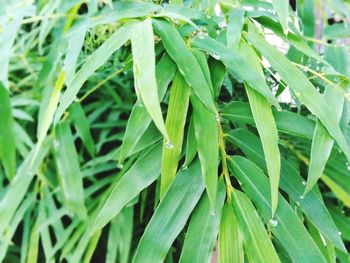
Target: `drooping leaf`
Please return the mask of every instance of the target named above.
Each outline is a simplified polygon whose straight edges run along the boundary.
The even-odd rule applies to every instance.
[[[132,29],[131,40],[133,59],[133,65],[135,89],[136,93],[142,102],[158,128],[168,142],[170,141],[164,122],[160,106],[160,101],[158,95],[157,88],[155,64],[154,38],[151,19],[147,19],[135,25]]]
[[[206,108],[197,97],[191,95],[191,102],[193,109],[193,121],[195,133],[196,143],[198,151],[198,154],[201,165],[202,173],[204,180],[209,199],[213,210],[214,209],[216,197],[218,176],[218,170],[219,156],[218,151],[219,147],[218,140],[218,126],[217,116]],[[208,141],[208,138],[212,138],[212,139]]]
[[[277,207],[278,201],[278,189],[280,173],[280,155],[278,145],[278,135],[276,125],[270,105],[266,99],[248,85],[246,85],[246,90],[249,100],[250,106],[262,143],[269,176],[270,177],[271,197],[272,217]],[[253,51],[246,43],[242,43],[240,50],[246,58],[252,62],[254,70],[263,77],[263,73],[258,61],[253,59],[254,57],[252,53]]]
[[[218,243],[218,257],[220,263],[243,263],[244,261],[243,239],[241,231],[239,228],[237,220],[234,211],[232,203],[226,203],[223,208],[221,218],[219,234]]]
[[[329,134],[322,124],[318,121],[317,121],[312,142],[311,152],[310,159],[310,163],[307,180],[305,188],[305,194],[310,191],[322,174],[332,150],[334,142],[333,138]],[[339,123],[343,109],[344,101],[344,96],[342,91],[337,87],[330,87],[330,86],[326,88],[324,96],[329,105],[336,105],[333,108],[336,115],[332,117]]]
[[[164,141],[163,146],[162,162],[161,177],[161,182],[160,197],[162,197],[175,176],[177,171],[179,158],[180,156],[183,143],[184,129],[186,118],[189,101],[189,94],[190,90],[187,84],[180,73],[176,73],[173,81],[170,93],[169,104],[167,116],[166,121],[166,128],[168,132],[171,144],[170,146],[169,142]]]
[[[183,247],[179,262],[182,263],[191,262],[195,263],[208,262],[212,254],[215,243],[222,210],[225,196],[225,186],[223,180],[220,180],[218,184],[218,193],[214,213],[212,213],[207,193],[203,195],[199,203],[194,211],[190,221]]]
[[[133,149],[144,133],[151,122],[151,118],[144,107],[141,107],[140,104],[136,103],[133,108],[129,118],[124,137],[120,152],[119,163],[123,163],[126,157],[128,157],[130,153]],[[161,100],[164,97],[166,90],[174,75],[176,70],[176,64],[172,61],[168,55],[164,55],[157,64],[156,69],[156,74],[158,91],[158,95]]]
[[[239,191],[235,190],[232,193],[232,200],[236,218],[240,229],[242,230],[243,237],[245,250],[247,251],[248,257],[253,262],[280,262],[279,258],[267,233],[263,223],[257,212],[248,197],[243,193]]]
[[[11,180],[16,172],[16,155],[15,140],[14,125],[14,121],[12,113],[12,109],[10,100],[10,96],[8,91],[0,81],[0,121],[1,125],[0,134],[0,159],[5,170],[7,178]]]
[[[171,185],[154,213],[143,234],[136,250],[133,260],[134,263],[143,262],[150,262],[159,263],[163,262],[171,245],[186,223],[193,209],[197,203],[204,189],[204,183],[201,175],[199,161],[195,162],[185,170],[181,170]]]

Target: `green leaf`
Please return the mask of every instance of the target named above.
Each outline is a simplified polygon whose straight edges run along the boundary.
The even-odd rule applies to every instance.
[[[242,52],[234,52],[219,42],[209,37],[205,36],[197,36],[192,40],[192,44],[200,49],[213,55],[221,60],[230,71],[237,80],[241,82],[245,82],[266,98],[271,104],[280,109],[280,107],[278,102],[267,85],[264,76],[257,72],[251,73],[251,62],[246,59],[253,59],[253,63],[256,63],[257,56],[254,51],[245,57],[240,54]]]
[[[269,201],[271,197],[268,180],[262,171],[257,166],[247,159],[239,156],[234,156],[229,161],[229,166],[233,175],[241,182],[241,186],[258,208],[264,217],[266,222],[269,222],[272,232],[283,245],[287,251],[293,262],[327,262],[302,223],[293,210],[282,196],[279,197],[279,205],[276,210],[275,217],[271,220],[271,206]]]
[[[305,194],[311,190],[321,176],[323,172],[333,147],[334,141],[322,124],[318,121],[317,121],[312,142],[309,170],[308,173],[307,182],[305,188]],[[335,105],[333,108],[336,114],[332,117],[339,123],[342,114],[344,102],[344,96],[343,91],[339,89],[341,88],[328,86],[325,90],[324,96],[329,105]]]
[[[190,262],[195,263],[209,262],[212,254],[216,239],[221,213],[223,207],[225,196],[225,185],[222,179],[218,184],[218,191],[214,214],[212,212],[207,194],[204,194],[201,199],[195,210],[193,211],[187,232],[179,262],[182,263]]]
[[[219,156],[218,151],[219,147],[218,140],[218,126],[217,116],[206,108],[197,97],[191,95],[191,102],[193,109],[193,120],[195,133],[196,143],[198,151],[198,154],[201,165],[202,173],[204,180],[209,199],[213,210],[214,209],[216,197],[218,176],[218,172]],[[209,141],[208,138],[212,138]]]
[[[147,128],[151,122],[151,118],[147,111],[144,107],[141,107],[139,103],[136,103],[133,108],[128,121],[120,152],[119,163],[123,163],[140,139],[145,132]],[[165,96],[166,91],[169,84],[173,78],[176,70],[176,64],[172,61],[168,55],[164,55],[157,64],[156,69],[156,74],[158,91],[158,95],[161,100]]]
[[[177,65],[180,72],[184,77],[186,81],[193,90],[194,93],[203,104],[212,112],[217,113],[216,107],[214,103],[210,88],[196,59],[189,50],[181,36],[177,30],[169,23],[163,20],[155,19],[153,21],[153,25],[157,33],[161,38],[164,46],[166,50],[170,57],[174,60]]]
[[[284,81],[288,84],[295,94],[313,114],[317,116],[322,123],[327,129],[330,134],[335,140],[346,155],[348,160],[350,160],[350,148],[345,139],[337,122],[334,118],[335,112],[311,83],[304,74],[293,65],[281,52],[274,48],[262,37],[254,33],[249,33],[245,36],[253,45],[256,49],[260,51],[265,58],[270,62],[272,66],[279,74]]]
[[[91,134],[90,129],[90,124],[86,116],[82,107],[79,103],[73,103],[70,107],[69,109],[70,115],[73,121],[75,127],[79,136],[82,140],[91,157],[95,157],[95,148],[94,141]]]
[[[243,193],[239,191],[235,190],[232,193],[233,206],[235,214],[239,227],[242,231],[244,242],[245,249],[248,255],[248,258],[253,262],[280,262],[279,258],[267,233],[263,223],[253,205],[247,196]]]
[[[279,20],[283,28],[284,33],[287,34],[288,32],[288,26],[289,8],[289,1],[287,0],[272,0],[272,3],[275,10],[277,14]]]
[[[184,130],[189,101],[189,93],[190,89],[180,73],[176,73],[172,83],[170,94],[168,110],[166,121],[166,128],[168,132],[171,145],[169,145],[169,142],[164,141],[163,146],[161,177],[160,197],[162,198],[168,187],[172,181],[176,174],[177,170],[183,142]]]
[[[98,213],[94,222],[93,232],[104,227],[114,217],[119,214],[119,212],[145,188],[153,182],[159,177],[161,166],[161,146],[158,144],[150,150],[144,153],[135,163],[123,176],[114,187],[107,199]]]
[[[71,103],[75,100],[78,93],[80,89],[87,79],[99,68],[108,60],[110,56],[124,44],[130,37],[131,31],[135,23],[131,22],[124,25],[117,30],[91,55],[89,57],[84,65],[80,69],[76,74],[70,85],[68,86],[60,100],[59,106],[56,112],[54,122],[57,123]]]
[[[238,223],[234,211],[232,203],[225,203],[222,212],[220,226],[218,242],[218,251],[219,263],[244,263],[243,237],[240,229],[239,228]]]
[[[56,126],[55,130],[56,142],[54,140],[55,156],[59,179],[64,197],[67,203],[67,206],[71,208],[80,218],[86,218],[87,214],[84,202],[84,191],[82,177],[79,165],[78,157],[74,143],[74,139],[71,133],[70,126],[68,122],[62,122]]]
[[[278,135],[275,121],[272,112],[271,107],[266,99],[254,90],[247,85],[246,84],[246,89],[255,123],[257,127],[263,147],[264,153],[265,158],[270,179],[271,198],[272,218],[278,205],[278,191],[280,176],[280,154],[278,146]]]
[[[287,161],[282,156],[281,161],[281,177],[280,186],[289,196],[293,201],[297,203],[310,221],[318,228],[320,232],[334,244],[339,250],[344,250],[344,244],[339,236],[338,231],[325,205],[316,190],[316,189],[311,190],[306,196],[303,196],[304,189],[305,188],[303,179],[295,168]],[[258,166],[265,171],[267,171],[262,145],[258,137],[246,129],[235,129],[228,134],[228,140],[231,141],[242,150],[245,155]],[[302,195],[303,199],[300,198]]]
[[[0,134],[0,160],[1,160],[6,173],[7,178],[10,180],[12,179],[16,172],[16,153],[15,142],[14,123],[9,92],[1,82],[0,83],[0,121],[1,125]]]
[[[289,134],[310,139],[312,139],[315,127],[315,123],[311,119],[292,112],[286,111],[281,112],[274,109],[272,111],[278,131]],[[250,104],[243,102],[235,101],[226,105],[220,113],[223,118],[231,121],[236,122],[243,124],[247,124],[254,125],[253,115],[250,108]],[[299,125],[294,125],[297,123]]]
[[[157,91],[156,75],[155,70],[155,61],[154,38],[152,26],[152,20],[149,18],[135,25],[132,29],[131,38],[131,42],[133,58],[133,68],[135,87],[136,93],[144,105],[159,130],[168,142],[171,143],[165,126],[160,106],[160,102]]]
[[[163,262],[166,257],[167,253],[175,239],[183,228],[191,213],[201,196],[204,189],[204,185],[200,170],[199,162],[197,161],[186,169],[180,171],[166,193],[164,197],[158,206],[146,228],[137,247],[133,260],[134,263],[143,262],[148,262],[159,263]]]
[[[243,28],[245,11],[241,9],[234,9],[230,11],[229,18],[229,22],[228,22],[226,35],[227,41],[227,47],[233,51],[237,51],[239,46],[241,36],[241,32]]]

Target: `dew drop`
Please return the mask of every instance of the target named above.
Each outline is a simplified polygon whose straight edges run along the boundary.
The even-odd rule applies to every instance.
[[[184,170],[188,169],[188,166],[186,165],[184,166],[182,166],[182,170]]]
[[[302,185],[306,186],[304,185],[306,185],[306,181],[304,179],[302,182]]]
[[[201,31],[197,34],[200,39],[204,39],[205,38],[205,34]]]
[[[339,231],[338,234],[341,235],[342,235],[342,232]]]
[[[273,227],[277,227],[278,223],[278,221],[276,219],[272,218],[269,220],[269,224]]]
[[[167,143],[166,141],[166,148],[169,149],[173,149],[174,146],[173,145],[169,140]]]
[[[221,58],[219,55],[215,54],[211,54],[212,57],[217,60],[220,60]]]
[[[54,147],[57,149],[59,146],[60,145],[58,141],[56,140],[54,140],[53,143]]]
[[[350,164],[347,162],[346,161],[347,170],[350,170]]]
[[[122,163],[118,163],[117,166],[118,169],[122,169],[124,167]]]
[[[301,195],[300,198],[302,201],[304,199],[304,195]]]
[[[216,121],[219,122],[221,121],[221,118],[219,114],[216,114]]]
[[[79,100],[76,96],[74,99],[74,102],[79,102]]]

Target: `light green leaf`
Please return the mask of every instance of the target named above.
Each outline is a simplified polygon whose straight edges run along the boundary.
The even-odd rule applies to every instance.
[[[219,234],[218,243],[218,253],[219,263],[244,263],[243,237],[238,225],[238,223],[234,211],[232,203],[226,203],[223,208],[221,218]]]
[[[229,22],[228,22],[226,35],[227,41],[227,47],[233,51],[237,51],[239,46],[241,36],[241,32],[243,28],[245,11],[237,8],[230,11],[229,18]]]
[[[276,210],[275,217],[271,219],[271,206],[269,201],[271,197],[268,180],[262,171],[254,164],[246,158],[238,156],[234,156],[229,161],[229,166],[233,175],[241,182],[243,190],[247,193],[250,198],[255,204],[265,219],[271,226],[271,230],[276,237],[282,244],[287,251],[293,262],[308,262],[312,263],[323,262],[327,262],[300,220],[293,210],[282,196],[279,197],[279,205]]]
[[[75,127],[79,136],[82,140],[91,157],[95,157],[95,148],[94,141],[91,134],[90,129],[90,124],[87,118],[81,105],[77,102],[72,104],[69,109],[70,115],[73,121]]]
[[[318,121],[317,121],[312,142],[310,161],[306,186],[305,187],[305,194],[311,190],[321,176],[323,172],[333,147],[334,141],[322,124]],[[332,117],[339,123],[342,114],[344,102],[344,93],[340,88],[328,86],[325,90],[324,96],[329,105],[333,105],[334,112],[337,114]]]
[[[107,61],[109,57],[125,43],[129,38],[133,27],[135,23],[131,22],[124,25],[116,31],[88,58],[86,62],[76,74],[75,77],[69,86],[68,86],[60,100],[59,106],[56,112],[54,122],[57,123],[71,103],[75,100],[78,93],[80,89],[87,79],[100,67]]]
[[[272,0],[272,3],[275,10],[277,14],[279,20],[282,26],[284,33],[287,34],[288,32],[288,26],[289,8],[289,1],[287,0]]]
[[[166,126],[171,144],[170,146],[169,142],[164,141],[163,146],[161,177],[160,197],[162,198],[168,187],[172,181],[175,176],[177,171],[179,158],[180,156],[183,143],[184,129],[188,107],[189,101],[189,94],[190,90],[187,84],[180,73],[176,73],[174,78],[172,84],[169,101],[168,111],[166,121]]]
[[[86,218],[87,214],[86,209],[84,203],[84,193],[82,177],[79,165],[78,155],[77,154],[74,143],[74,139],[71,133],[69,122],[64,122],[60,123],[56,126],[55,131],[56,140],[54,142],[55,156],[59,179],[61,186],[62,192],[67,203],[67,206],[71,208],[80,218]]]
[[[157,91],[156,75],[155,70],[155,61],[154,38],[152,26],[152,20],[149,18],[135,25],[132,30],[131,36],[131,40],[133,59],[133,65],[135,88],[136,93],[144,105],[159,130],[170,144],[170,141],[164,122],[160,106],[160,102]]]
[[[200,170],[199,162],[197,161],[186,169],[179,172],[154,213],[144,232],[138,245],[132,263],[147,262],[160,263],[164,261],[168,251],[177,236],[185,225],[192,211],[200,198],[204,189],[204,185]]]
[[[212,254],[215,243],[219,225],[220,219],[225,197],[225,185],[222,179],[218,184],[218,193],[214,213],[212,213],[207,193],[203,195],[199,203],[194,211],[190,221],[179,262],[180,263],[188,263],[186,262],[196,263],[209,262]]]
[[[242,231],[245,249],[251,262],[280,262],[279,258],[267,233],[262,221],[250,200],[245,194],[239,191],[235,190],[232,193],[232,198],[233,206],[239,227]]]
[[[217,116],[206,108],[197,97],[191,95],[191,102],[193,109],[193,119],[195,134],[196,141],[198,152],[199,159],[201,164],[202,173],[204,180],[209,199],[213,210],[214,209],[216,197],[218,176],[218,171],[219,157],[218,150],[219,146],[218,141],[218,126]],[[212,138],[209,141],[208,138]]]
[[[8,91],[0,81],[0,121],[1,125],[0,134],[0,159],[2,163],[6,173],[7,178],[10,180],[12,179],[16,172],[16,152],[15,143],[14,122],[10,99],[10,95]]]
[[[278,204],[278,190],[280,174],[280,154],[278,146],[278,135],[276,125],[269,102],[261,95],[250,87],[249,85],[245,85],[251,109],[254,119],[256,125],[262,142],[266,162],[270,179],[271,196],[272,218],[273,216]],[[241,51],[247,59],[252,51],[247,44],[243,43],[242,42]],[[258,72],[260,72],[262,78],[263,78],[263,74],[260,66],[256,60],[256,63],[252,63],[253,68]]]
[[[194,93],[203,104],[212,112],[217,113],[217,110],[215,105],[207,82],[199,65],[195,58],[189,50],[181,36],[177,30],[169,23],[163,20],[155,19],[153,21],[153,25],[157,33],[161,38],[163,42],[165,48],[170,57],[175,61],[181,74],[183,75],[186,81],[193,90]]]
[[[337,122],[334,118],[335,112],[315,88],[303,73],[294,66],[281,52],[274,48],[262,37],[254,33],[247,33],[246,37],[254,46],[258,50],[262,53],[262,54],[271,64],[276,70],[284,81],[288,84],[295,94],[313,114],[317,116],[322,123],[327,129],[330,134],[335,140],[346,155],[348,160],[350,160],[350,148],[345,139]]]
[[[125,158],[127,158],[144,133],[151,122],[151,118],[147,111],[144,107],[141,107],[139,103],[136,103],[133,108],[128,121],[120,152],[119,162],[120,164],[124,162]],[[176,64],[172,61],[168,55],[164,55],[157,64],[156,69],[156,74],[158,91],[158,95],[161,100],[164,96],[166,92],[168,86],[171,81],[172,80],[176,70]]]
[[[161,146],[158,144],[141,156],[137,161],[123,176],[114,187],[104,204],[98,213],[94,222],[93,232],[104,227],[114,217],[134,198],[145,188],[158,178],[160,174],[161,164],[160,160],[161,158]]]

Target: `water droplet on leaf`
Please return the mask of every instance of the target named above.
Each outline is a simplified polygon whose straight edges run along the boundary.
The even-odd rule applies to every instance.
[[[273,227],[277,227],[278,223],[278,221],[276,219],[272,218],[269,220],[269,224]]]
[[[172,143],[169,141],[167,142],[166,143],[166,148],[168,149],[172,149],[174,147]]]
[[[302,201],[304,199],[304,195],[301,195],[300,198]]]

